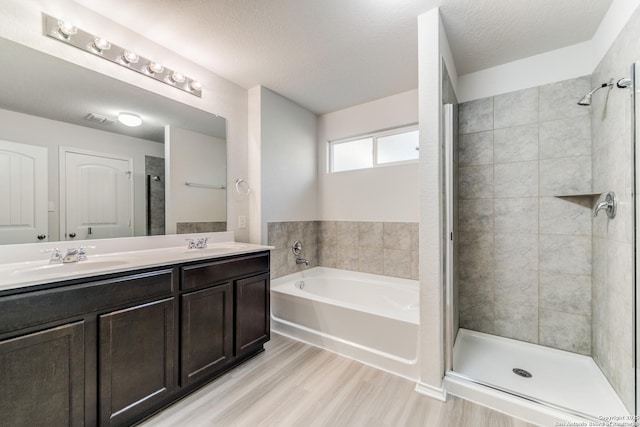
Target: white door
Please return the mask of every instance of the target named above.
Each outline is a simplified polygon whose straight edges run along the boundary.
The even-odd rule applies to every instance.
[[[31,243],[48,240],[48,218],[47,214],[48,196],[47,148],[43,147],[4,141],[0,141],[0,244]]]
[[[131,159],[122,158],[96,153],[82,152],[61,148],[61,172],[65,178],[61,180],[61,206],[65,206],[61,218],[61,235],[67,240],[77,240],[133,236],[132,216],[133,208],[132,199],[133,189]]]

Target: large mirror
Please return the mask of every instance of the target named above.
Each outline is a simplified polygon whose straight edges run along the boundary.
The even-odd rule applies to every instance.
[[[31,243],[43,241],[76,240],[226,230],[226,123],[224,119],[92,71],[0,37],[0,190],[0,244]],[[121,112],[133,113],[142,118],[142,125],[134,127],[125,126],[116,119]]]

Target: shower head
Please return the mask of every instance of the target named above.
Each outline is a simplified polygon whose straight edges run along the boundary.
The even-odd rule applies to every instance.
[[[594,93],[598,90],[602,88],[612,86],[613,84],[613,79],[611,79],[608,83],[604,83],[599,86],[595,87],[579,100],[577,104],[583,106],[590,106],[591,104],[591,100]]]
[[[613,86],[613,77],[608,83],[604,83],[596,87],[589,92],[582,98],[578,102],[577,104],[583,106],[590,106],[591,104],[592,95],[598,90],[602,88],[607,87]],[[622,78],[617,81],[616,86],[619,88],[623,89],[631,86],[631,78]]]

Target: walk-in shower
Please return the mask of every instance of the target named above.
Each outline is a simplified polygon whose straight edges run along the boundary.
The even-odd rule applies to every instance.
[[[515,412],[528,419],[551,425],[559,418],[599,422],[606,416],[634,416],[637,411],[635,381],[635,252],[636,245],[635,170],[635,65],[630,78],[619,78],[629,73],[629,62],[618,64],[623,56],[615,46],[591,75],[466,102],[456,106],[450,97],[443,100],[444,120],[443,162],[445,203],[443,237],[446,244],[445,262],[446,294],[447,391],[505,410],[516,408]],[[443,94],[451,93],[445,78]]]

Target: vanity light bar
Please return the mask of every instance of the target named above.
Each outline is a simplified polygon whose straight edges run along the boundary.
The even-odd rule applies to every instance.
[[[170,69],[155,61],[143,57],[134,52],[112,43],[106,39],[87,32],[74,26],[67,22],[43,13],[43,22],[45,35],[59,41],[70,45],[137,72],[161,82],[202,98],[202,87],[201,83],[188,77],[177,71]]]

